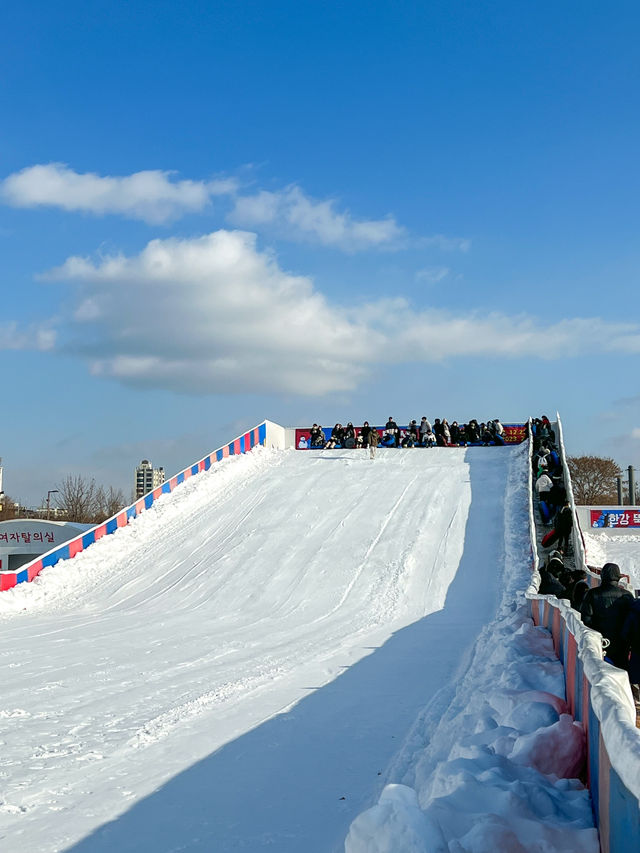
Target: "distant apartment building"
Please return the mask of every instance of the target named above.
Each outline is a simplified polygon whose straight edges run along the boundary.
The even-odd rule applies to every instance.
[[[135,482],[134,487],[135,501],[165,482],[165,474],[164,467],[154,468],[149,460],[142,460],[140,464],[135,471]]]

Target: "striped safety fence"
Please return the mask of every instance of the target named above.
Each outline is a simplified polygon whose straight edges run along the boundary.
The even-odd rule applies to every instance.
[[[197,462],[174,476],[109,519],[75,538],[49,551],[13,572],[8,571],[0,572],[0,591],[8,590],[20,583],[32,581],[44,568],[52,566],[61,560],[71,559],[104,536],[115,532],[150,507],[160,496],[171,492],[179,485],[191,477],[210,469],[212,465],[227,457],[245,453],[257,446],[266,444],[267,434],[267,421],[261,424],[214,451]]]

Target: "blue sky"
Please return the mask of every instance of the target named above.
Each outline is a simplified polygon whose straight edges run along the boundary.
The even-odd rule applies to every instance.
[[[611,455],[622,465],[640,464],[638,173],[640,55],[637,49],[640,11],[635,3],[411,2],[98,2],[26,3],[2,13],[0,52],[2,131],[0,182],[1,309],[0,340],[5,407],[0,434],[7,492],[31,505],[71,472],[131,491],[132,470],[142,457],[175,472],[265,417],[286,424],[437,417],[515,420],[560,410],[571,452]]]

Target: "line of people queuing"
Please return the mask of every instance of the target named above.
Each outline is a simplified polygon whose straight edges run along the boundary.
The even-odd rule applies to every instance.
[[[565,568],[563,551],[557,549],[552,552],[541,570],[540,594],[552,594],[559,598],[568,599],[574,609],[578,611],[584,624],[602,634],[606,641],[605,659],[618,668],[625,669],[628,673],[636,706],[640,709],[640,600],[620,583],[622,576],[618,564],[610,562],[603,565],[599,587],[589,588],[586,570]]]
[[[400,427],[391,415],[383,428],[372,427],[366,420],[362,427],[355,427],[351,421],[345,426],[336,422],[327,440],[322,426],[314,423],[310,431],[308,447],[329,449],[338,448],[368,448],[373,441],[385,447],[406,448],[421,447],[480,446],[505,445],[504,428],[499,419],[479,423],[475,418],[462,425],[453,420],[450,424],[446,418],[434,420],[433,425],[425,415],[419,420],[413,419],[405,429]]]
[[[532,422],[532,433],[534,444],[533,462],[536,479],[535,487],[540,499],[540,505],[546,503],[552,514],[547,519],[541,511],[542,519],[554,527],[542,540],[543,547],[553,548],[540,571],[539,594],[550,594],[569,601],[573,609],[578,611],[584,624],[602,634],[606,641],[605,660],[628,672],[636,707],[640,708],[640,600],[619,583],[622,577],[619,565],[607,562],[602,568],[600,586],[591,588],[587,581],[587,572],[583,569],[572,569],[565,566],[565,556],[568,552],[573,524],[573,513],[566,495],[558,453],[554,443],[555,437],[548,419],[544,417]]]

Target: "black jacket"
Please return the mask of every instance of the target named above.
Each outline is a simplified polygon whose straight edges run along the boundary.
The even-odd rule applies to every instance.
[[[620,587],[616,581],[610,578],[605,566],[603,570],[601,585],[588,591],[583,600],[580,611],[584,624],[593,629],[598,631],[611,642],[606,654],[616,666],[624,667],[626,662],[625,647],[622,638],[622,633],[624,624],[634,599],[630,592]]]
[[[563,507],[557,514],[554,523],[554,528],[557,534],[560,536],[567,534],[571,531],[573,524],[573,516],[571,507]]]
[[[553,594],[559,598],[563,598],[567,597],[565,588],[556,576],[543,567],[540,570],[541,580],[538,592],[541,595]]]
[[[629,679],[632,684],[640,684],[640,599],[635,599],[631,604],[629,612],[626,617],[622,632],[622,641],[626,651],[628,648],[631,652],[628,667]]]

